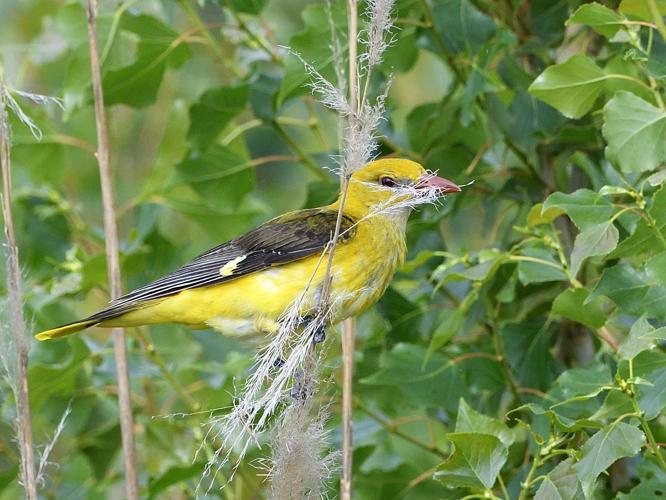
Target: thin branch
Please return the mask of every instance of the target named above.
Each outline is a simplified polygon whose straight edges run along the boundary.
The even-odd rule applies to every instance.
[[[342,348],[343,354],[343,380],[342,425],[343,434],[342,451],[342,466],[340,488],[340,500],[352,500],[352,460],[353,456],[352,435],[353,379],[353,363],[355,330],[353,321],[350,317],[343,324]],[[358,95],[358,61],[357,57],[358,11],[357,0],[348,0],[348,42],[349,64],[349,103],[352,111],[349,115],[349,128],[350,132],[356,128],[357,124],[355,123],[359,108]],[[330,285],[330,270],[334,252],[341,225],[343,209],[349,181],[349,173],[343,168],[340,169],[341,198],[334,239],[333,240],[324,282],[325,291],[327,292]]]
[[[18,247],[16,242],[11,203],[12,198],[10,167],[9,127],[6,115],[6,98],[8,94],[2,76],[2,68],[0,68],[0,159],[3,185],[2,198],[2,208],[7,250],[6,262],[7,266],[7,285],[9,301],[9,336],[13,333],[16,353],[16,379],[12,385],[14,391],[17,416],[16,424],[21,458],[21,476],[27,500],[37,500],[37,488],[28,386],[27,371],[29,346],[26,341],[25,320],[23,309]]]
[[[97,7],[96,0],[87,0],[87,25],[90,53],[97,136],[97,154],[103,203],[103,211],[107,266],[111,299],[121,296],[121,285],[117,228],[113,205],[113,193],[109,160],[109,146],[102,86],[99,54],[96,29],[96,15]],[[132,411],[126,348],[124,330],[120,328],[112,328],[114,344],[115,361],[118,380],[118,393],[125,474],[126,495],[129,500],[135,500],[139,498],[134,444]]]

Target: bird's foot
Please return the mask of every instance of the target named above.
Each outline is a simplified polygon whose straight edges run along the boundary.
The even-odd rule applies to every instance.
[[[323,323],[319,324],[312,334],[312,343],[315,345],[324,342],[326,338],[326,324],[322,322]],[[300,325],[305,328],[314,321],[317,321],[317,315],[309,315],[302,318],[300,322]]]

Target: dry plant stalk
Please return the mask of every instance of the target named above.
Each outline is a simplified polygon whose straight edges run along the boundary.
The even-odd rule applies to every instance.
[[[16,426],[21,458],[21,476],[26,498],[30,500],[37,500],[37,485],[35,465],[27,373],[29,347],[26,337],[21,288],[22,284],[18,250],[13,222],[11,203],[12,198],[11,189],[9,126],[5,106],[6,98],[9,94],[5,87],[0,67],[0,159],[3,185],[2,200],[2,209],[7,249],[6,262],[7,266],[8,316],[7,335],[12,336],[15,350],[15,374],[12,367],[7,366],[10,383],[15,396],[17,416]]]
[[[353,380],[355,332],[355,325],[351,317],[343,323],[342,344],[343,376],[342,401],[342,430],[343,434],[342,447],[342,466],[340,482],[340,500],[351,500],[352,490],[352,459],[353,455],[352,430]],[[357,0],[348,0],[348,30],[349,64],[349,98],[351,110],[358,111],[358,66],[357,57],[358,9]],[[358,128],[355,111],[349,115],[349,131],[354,130]],[[341,183],[348,180],[341,168]],[[349,184],[345,182],[345,187]]]
[[[205,424],[208,428],[206,438],[217,442],[217,449],[208,462],[197,488],[197,493],[209,491],[217,474],[229,461],[233,452],[236,456],[232,477],[252,443],[260,447],[265,432],[272,428],[277,431],[277,439],[273,440],[273,459],[269,471],[273,492],[286,492],[292,482],[310,485],[320,484],[328,478],[329,467],[308,467],[308,480],[302,474],[292,477],[285,471],[295,471],[289,449],[294,453],[303,447],[295,441],[297,433],[285,431],[286,427],[292,425],[303,430],[318,427],[326,418],[326,410],[313,411],[313,399],[319,363],[323,360],[323,351],[313,349],[313,335],[329,325],[331,317],[339,316],[339,308],[346,298],[337,289],[331,294],[331,272],[333,255],[338,238],[344,234],[341,230],[342,212],[351,174],[372,159],[377,145],[375,133],[383,114],[386,92],[378,96],[372,105],[367,98],[368,81],[373,67],[381,61],[381,56],[388,43],[385,38],[391,26],[390,15],[394,0],[370,0],[366,13],[369,28],[363,34],[366,51],[359,57],[355,43],[350,54],[350,69],[354,76],[350,77],[350,96],[346,96],[344,73],[340,45],[334,37],[332,51],[338,56],[335,70],[340,80],[337,87],[327,80],[310,64],[297,54],[311,78],[310,87],[322,104],[336,112],[347,121],[340,161],[341,205],[334,234],[321,255],[315,271],[299,297],[280,318],[278,331],[271,334],[269,343],[258,354],[253,372],[247,380],[230,413],[220,417],[211,416]],[[396,193],[385,206],[379,207],[363,219],[399,210],[406,215],[405,209],[437,200],[437,193],[406,189]],[[345,452],[347,468],[351,471],[351,391],[353,348],[347,321],[345,349],[347,359],[346,366],[347,415]],[[325,433],[312,433],[318,440],[309,444],[309,451],[327,449]],[[352,2],[354,17],[350,38],[357,39],[357,1]],[[312,281],[320,266],[325,266],[324,276],[316,291]],[[311,487],[297,490],[297,497],[310,495]],[[366,79],[362,100],[359,91],[362,76]],[[319,459],[325,464],[330,456]],[[328,23],[333,24],[330,14]]]
[[[87,26],[91,63],[91,67],[97,135],[97,158],[99,167],[102,196],[107,267],[111,299],[121,296],[121,285],[117,228],[113,204],[113,194],[109,161],[109,146],[101,78],[101,70],[96,28],[96,19],[97,5],[96,0],[87,0]],[[134,500],[139,498],[134,444],[133,425],[128,368],[124,329],[112,328],[118,385],[118,394],[125,475],[126,494],[129,500]]]

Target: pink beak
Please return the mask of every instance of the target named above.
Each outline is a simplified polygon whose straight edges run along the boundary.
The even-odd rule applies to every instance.
[[[441,177],[435,176],[424,176],[417,182],[416,187],[417,189],[435,187],[443,194],[460,192],[461,188],[450,180]]]

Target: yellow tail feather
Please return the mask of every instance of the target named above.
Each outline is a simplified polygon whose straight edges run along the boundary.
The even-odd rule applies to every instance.
[[[34,336],[40,341],[58,338],[72,334],[99,323],[99,320],[83,320],[78,322],[72,323],[38,333]]]

